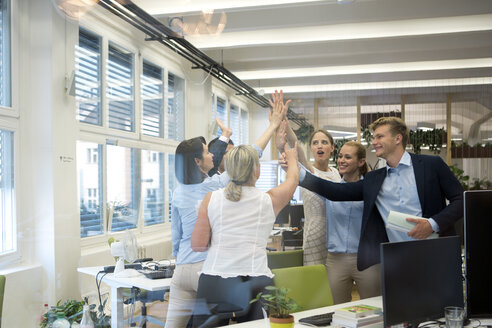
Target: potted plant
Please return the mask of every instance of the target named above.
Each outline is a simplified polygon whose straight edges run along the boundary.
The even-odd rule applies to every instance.
[[[270,324],[271,328],[289,328],[294,326],[294,317],[289,313],[301,310],[300,306],[292,299],[286,295],[290,289],[282,287],[269,286],[265,287],[266,292],[264,293],[260,292],[250,303],[260,301],[262,305],[269,314]]]

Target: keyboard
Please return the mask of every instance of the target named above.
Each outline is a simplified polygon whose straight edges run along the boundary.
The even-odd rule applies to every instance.
[[[173,274],[173,270],[165,269],[167,270],[139,270],[140,273],[144,274],[147,278],[152,279],[158,279],[171,278]]]
[[[298,320],[300,323],[304,323],[316,326],[329,326],[332,321],[332,317],[334,312],[329,312],[331,313],[326,313],[303,318]]]

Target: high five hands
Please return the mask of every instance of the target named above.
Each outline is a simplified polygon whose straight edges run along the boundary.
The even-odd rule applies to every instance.
[[[292,100],[287,100],[284,104],[283,97],[283,92],[281,89],[280,94],[276,89],[274,94],[272,92],[272,98],[268,100],[272,108],[270,112],[270,117],[269,117],[271,124],[275,124],[275,128],[278,128],[281,122],[286,119],[289,104]]]

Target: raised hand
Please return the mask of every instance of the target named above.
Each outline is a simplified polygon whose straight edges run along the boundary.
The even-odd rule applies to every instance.
[[[233,133],[231,128],[226,126],[217,116],[216,121],[217,123],[222,132],[222,136],[229,138],[231,137],[232,133]]]
[[[284,156],[285,160],[288,164],[289,168],[292,164],[293,165],[297,167],[298,158],[297,149],[297,141],[291,149],[287,142],[285,145],[284,152]]]
[[[284,120],[283,120],[280,125],[278,129],[276,131],[275,140],[276,146],[278,151],[282,152],[284,151],[284,147],[287,141],[286,132],[286,128],[287,122]]]
[[[274,94],[272,94],[272,99],[269,99],[269,102],[273,109],[270,112],[270,122],[276,129],[282,121],[286,119],[288,108],[290,101],[283,103],[283,91],[280,91],[280,93],[276,90]]]

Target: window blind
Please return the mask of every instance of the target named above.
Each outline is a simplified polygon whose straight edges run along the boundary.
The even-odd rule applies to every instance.
[[[0,0],[0,105],[7,107],[11,105],[11,80],[10,55],[11,57],[10,48],[10,8],[9,10],[10,1],[4,0]]]
[[[184,110],[185,112],[184,103],[184,80],[173,74],[169,72],[168,77],[168,109],[166,117],[167,127],[167,138],[175,140],[184,140]]]
[[[108,48],[107,79],[107,88],[109,127],[120,130],[129,131],[134,131],[134,95],[133,76],[134,72],[133,61],[133,54],[114,45],[110,44]]]
[[[75,80],[75,96],[78,109],[77,118],[80,122],[97,125],[102,125],[101,94],[101,39],[83,29],[79,29],[79,43],[76,47],[75,56],[75,67],[76,71]]]
[[[235,145],[238,145],[240,142],[240,135],[241,133],[240,128],[240,124],[239,120],[240,120],[239,112],[239,108],[235,105],[231,105],[230,110],[230,126],[233,132],[231,138]]]
[[[229,124],[227,118],[226,100],[223,99],[219,97],[217,97],[217,102],[216,117],[218,117],[226,126]],[[219,128],[217,132],[217,136],[219,136],[222,134],[222,130]]]
[[[142,133],[146,135],[158,137],[163,137],[163,69],[144,60],[143,63],[143,73],[141,79],[141,89],[143,113],[142,116]]]
[[[15,222],[14,218],[15,208],[14,185],[13,140],[13,132],[4,130],[0,130],[0,254],[15,250]]]
[[[247,111],[243,109],[241,109],[240,128],[240,144],[249,144],[249,115]]]
[[[261,190],[265,192],[277,186],[278,184],[278,162],[261,162],[260,169],[260,176],[256,183],[256,187]]]

